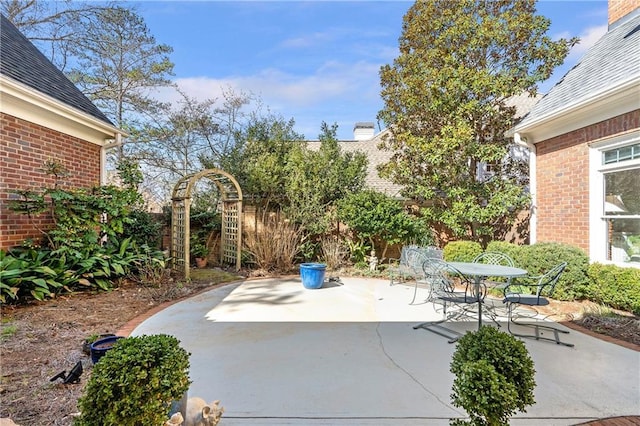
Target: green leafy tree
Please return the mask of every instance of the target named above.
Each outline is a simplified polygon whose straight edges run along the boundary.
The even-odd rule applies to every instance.
[[[496,228],[512,223],[518,211],[528,205],[529,198],[524,189],[524,161],[510,154],[514,143],[503,135],[514,124],[515,108],[507,102],[512,96],[527,93],[535,96],[538,83],[548,78],[555,67],[561,64],[576,39],[552,41],[546,34],[551,21],[536,14],[535,0],[434,0],[416,2],[405,15],[399,45],[400,54],[391,65],[382,66],[380,74],[384,107],[377,116],[391,129],[391,136],[381,143],[382,148],[395,151],[391,161],[381,168],[381,175],[404,187],[405,196],[428,202],[423,214],[433,226],[448,229],[454,237],[485,241],[494,236]],[[481,173],[488,165],[492,168],[490,174]]]
[[[226,157],[222,164],[223,169],[236,177],[246,196],[258,200],[265,213],[270,207],[281,208],[286,204],[286,196],[285,189],[288,177],[287,164],[294,147],[299,146],[305,137],[294,130],[295,120],[287,120],[275,115],[260,116],[254,114],[249,124],[240,137],[241,141],[231,155]]]
[[[379,239],[384,242],[381,258],[386,258],[386,252],[389,245],[408,241],[420,236],[424,230],[419,221],[408,214],[400,202],[382,193],[372,190],[366,190],[350,194],[338,202],[337,217],[357,234],[361,240],[368,240],[373,248],[375,239]]]
[[[323,122],[321,126],[321,133],[319,137],[321,144],[319,151],[312,151],[301,145],[294,147],[289,156],[286,168],[288,178],[285,187],[288,204],[286,208],[287,215],[311,234],[320,234],[325,232],[329,229],[336,202],[351,193],[358,191],[363,187],[367,164],[367,157],[362,153],[343,153],[340,148],[336,137],[337,125],[329,126]]]
[[[63,189],[63,180],[70,175],[68,171],[60,162],[46,161],[42,172],[55,178],[52,187],[38,191],[20,190],[14,191],[20,198],[11,202],[10,207],[13,211],[27,215],[32,225],[41,232],[49,247],[56,250],[64,249],[80,259],[86,250],[99,250],[101,234],[114,239],[121,235],[133,209],[142,205],[142,199],[137,190],[137,185],[140,179],[140,172],[135,163],[125,162],[120,165],[119,176],[124,189],[113,186],[98,186],[91,188]],[[46,229],[41,226],[42,214],[48,214],[53,223],[52,229]]]

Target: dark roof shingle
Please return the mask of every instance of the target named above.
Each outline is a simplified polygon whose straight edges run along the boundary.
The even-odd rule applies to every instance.
[[[595,44],[590,48],[576,65],[564,75],[562,79],[539,101],[517,127],[525,126],[529,123],[546,116],[551,116],[569,105],[579,103],[595,96],[626,81],[640,79],[640,15],[632,18],[610,30]]]
[[[112,122],[41,52],[3,15],[0,15],[0,73],[55,99],[65,104],[113,126]]]

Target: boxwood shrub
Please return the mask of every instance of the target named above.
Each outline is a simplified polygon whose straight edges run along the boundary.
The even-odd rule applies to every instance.
[[[471,241],[452,241],[445,246],[443,251],[444,259],[447,261],[470,262],[483,251],[481,246],[479,243]]]
[[[508,425],[510,417],[518,411],[525,412],[527,407],[534,404],[535,376],[534,364],[523,342],[511,335],[488,326],[483,326],[476,332],[469,332],[459,339],[449,369],[455,376],[451,397],[455,406],[464,408],[470,417],[470,421],[457,420],[450,423],[454,425]]]
[[[79,401],[80,415],[75,421],[75,426],[135,426],[139,425],[162,426],[169,417],[172,402],[181,400],[188,390],[190,382],[188,375],[189,363],[189,353],[179,346],[178,340],[172,336],[161,334],[120,339],[95,365],[84,394]]]
[[[598,263],[594,263],[589,266],[588,271],[588,275],[591,281],[587,291],[587,298],[592,301],[614,308],[631,312],[636,315],[640,315],[640,269],[632,268],[625,268],[613,265],[605,265]]]

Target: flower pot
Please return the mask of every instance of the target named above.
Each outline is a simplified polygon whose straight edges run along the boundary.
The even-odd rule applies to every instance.
[[[195,259],[196,265],[199,268],[205,268],[207,265],[207,258],[196,257]]]
[[[318,263],[304,263],[300,265],[300,273],[303,286],[307,289],[318,289],[322,287],[324,281],[326,270],[326,264]]]
[[[103,338],[115,336],[115,334],[111,333],[105,333],[103,334],[99,334],[96,339],[91,339],[91,341],[88,337],[83,343],[82,348],[83,354],[84,352],[87,356],[91,354],[91,352],[90,348],[92,343],[100,339],[105,339]]]
[[[91,344],[90,349],[91,359],[94,364],[98,362],[101,357],[105,355],[107,351],[113,347],[117,340],[124,338],[123,336],[110,336],[97,340]]]

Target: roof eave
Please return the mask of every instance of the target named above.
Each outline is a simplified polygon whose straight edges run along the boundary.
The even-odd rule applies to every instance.
[[[111,140],[118,139],[117,135],[128,136],[125,132],[112,125],[40,92],[5,75],[0,75],[0,91],[2,112],[19,117],[43,126],[57,130],[102,146],[108,144]]]
[[[529,120],[525,119],[514,127],[512,132],[525,136],[530,142],[537,143],[587,126],[637,109],[640,104],[640,75],[636,75],[610,86],[603,90],[592,94],[542,116]]]

